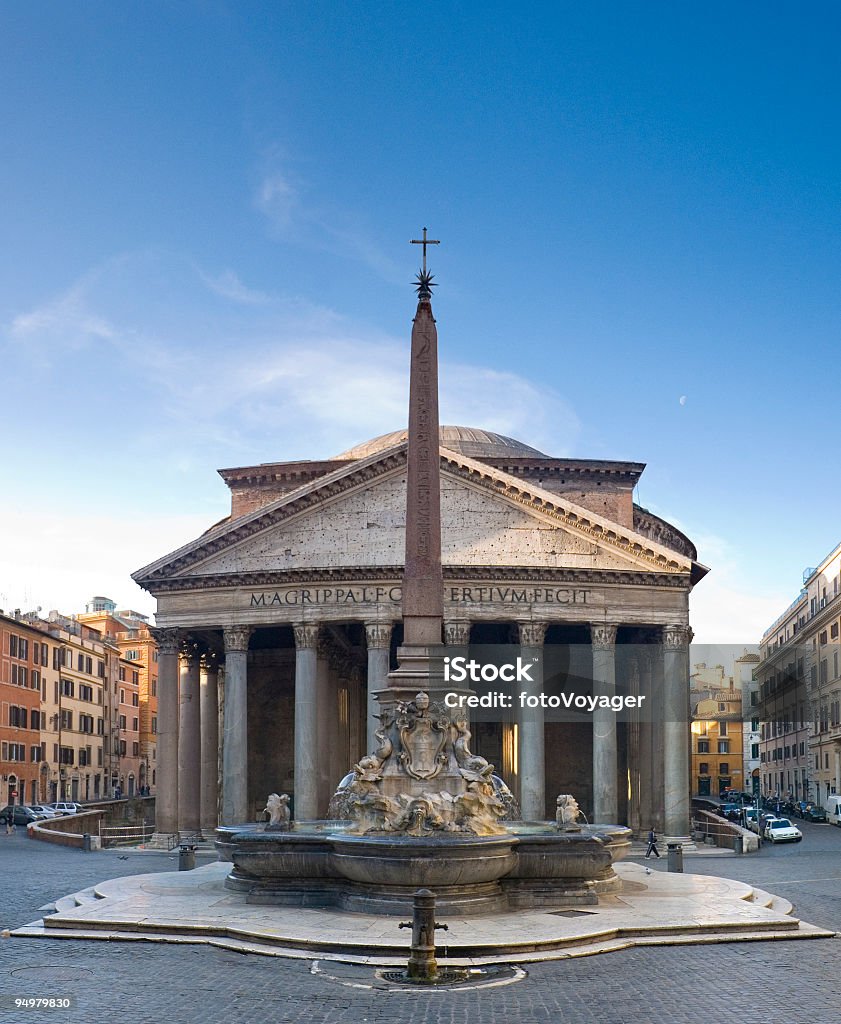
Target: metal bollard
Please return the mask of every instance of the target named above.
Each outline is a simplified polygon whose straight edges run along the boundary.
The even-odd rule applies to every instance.
[[[182,845],[179,849],[179,871],[193,870],[196,865],[195,853],[196,847],[191,845]]]
[[[413,902],[413,922],[401,922],[399,928],[412,928],[412,942],[407,974],[410,979],[423,982],[434,982],[438,973],[434,931],[438,929],[448,930],[448,925],[435,923],[435,894],[426,888],[415,891]]]
[[[84,852],[91,852],[92,849],[91,836],[89,833],[84,833],[82,839],[83,837],[83,848],[82,846]]]
[[[683,873],[683,849],[681,843],[667,843],[667,870],[670,872]]]

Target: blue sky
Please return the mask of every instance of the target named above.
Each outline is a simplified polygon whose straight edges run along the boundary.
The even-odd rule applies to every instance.
[[[814,564],[839,541],[836,407],[841,223],[837,56],[841,15],[836,4],[531,4],[342,4],[231,2],[49,4],[17,1],[0,8],[0,114],[2,118],[0,327],[6,485],[0,493],[0,563],[0,606],[80,608],[93,591],[149,612],[154,606],[126,576],[226,514],[228,497],[217,467],[329,455],[405,421],[407,346],[419,252],[406,244],[426,224],[442,245],[431,253],[441,349],[443,420],[500,429],[555,455],[647,461],[637,500],[689,532],[713,572],[693,596],[695,630],[704,642],[751,642],[794,597],[803,567]]]

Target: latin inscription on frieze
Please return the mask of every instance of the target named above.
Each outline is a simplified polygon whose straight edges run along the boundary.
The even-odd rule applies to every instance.
[[[343,587],[299,587],[276,591],[250,592],[250,607],[263,607],[323,605],[388,604],[399,606],[402,599],[401,586],[348,585]],[[470,586],[445,586],[444,591],[444,604],[465,606],[486,604],[521,605],[586,605],[591,602],[592,591],[585,589],[562,588],[547,586],[540,587]]]

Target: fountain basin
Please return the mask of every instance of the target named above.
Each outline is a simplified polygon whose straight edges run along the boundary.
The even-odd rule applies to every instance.
[[[577,832],[560,832],[549,823],[513,823],[504,835],[481,837],[456,833],[431,832],[428,836],[377,834],[357,835],[344,830],[339,822],[305,822],[284,833],[266,833],[256,827],[222,827],[217,830],[217,845],[221,858],[234,864],[225,886],[246,893],[247,902],[294,906],[329,906],[366,913],[403,914],[410,912],[414,890],[422,887],[434,890],[441,913],[478,914],[525,907],[562,906],[598,903],[598,895],[616,891],[622,885],[612,866],[630,850],[630,830],[622,826],[593,826]]]

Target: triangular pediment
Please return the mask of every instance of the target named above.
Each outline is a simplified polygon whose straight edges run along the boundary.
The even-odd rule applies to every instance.
[[[344,465],[332,473],[296,489],[259,510],[225,523],[134,574],[134,580],[154,592],[156,583],[255,573],[371,567],[400,569],[405,548],[406,442],[378,454]],[[526,484],[503,471],[441,448],[442,560],[445,566],[515,566],[540,569],[576,569],[681,574],[691,572],[691,560],[551,492]]]

